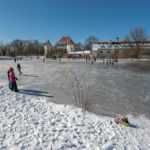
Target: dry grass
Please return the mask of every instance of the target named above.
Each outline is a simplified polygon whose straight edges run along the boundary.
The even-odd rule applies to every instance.
[[[91,100],[92,95],[91,97],[92,93],[91,90],[92,86],[90,85],[86,85],[85,83],[78,79],[77,75],[76,74],[76,73],[71,70],[69,70],[69,76],[67,76],[67,78],[71,86],[72,96],[75,107],[76,106],[80,108],[82,108],[82,112],[83,112],[87,111],[92,110],[92,104],[90,103],[92,99]]]

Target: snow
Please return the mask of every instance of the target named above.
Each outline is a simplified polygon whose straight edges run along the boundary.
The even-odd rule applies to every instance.
[[[149,60],[143,60],[140,63],[141,67],[134,67],[138,60],[119,60],[119,64],[113,67],[109,65],[109,69],[98,60],[94,65],[85,62],[85,60],[62,60],[61,64],[56,60],[48,60],[44,63],[42,63],[42,59],[36,61],[36,58],[19,61],[22,67],[23,75],[19,77],[14,61],[9,58],[4,57],[0,62],[0,149],[9,150],[17,150],[23,149],[28,150],[37,149],[65,149],[106,150],[118,150],[122,149],[135,150],[141,149],[148,150],[150,149],[150,108],[150,71],[144,63],[149,63]],[[71,94],[71,90],[67,81],[65,78],[68,68],[74,70],[85,83],[90,84],[90,79],[94,83],[96,83],[96,87],[92,88],[94,96],[92,100],[93,110],[96,114],[89,112],[84,113],[78,108],[74,106],[69,94]],[[17,82],[20,92],[16,93],[9,90],[8,87],[7,71],[10,66],[14,67],[15,73],[19,79]],[[114,120],[116,116],[122,117],[127,116],[131,124],[130,128],[121,124],[116,124]]]
[[[139,149],[150,150],[150,120],[142,116],[136,118],[132,115],[128,115],[129,120],[131,123],[131,127],[123,126],[125,125],[115,123],[114,118],[97,115],[88,112],[82,113],[81,109],[75,107],[71,105],[63,105],[51,103],[48,99],[40,97],[33,97],[18,93],[16,93],[2,87],[0,87],[0,149],[18,150],[19,149],[37,149],[77,149],[94,150],[105,149],[109,150],[114,149],[118,150],[123,149]]]
[[[95,83],[90,92],[90,101],[92,104],[92,112],[97,114],[102,115],[113,117],[117,117],[119,115],[125,116],[129,114],[136,116],[144,115],[150,118],[150,68],[150,61],[141,61],[141,63],[137,65],[137,60],[124,59],[120,60],[117,65],[113,66],[109,65],[109,67],[106,66],[106,60],[104,66],[101,61],[102,60],[97,60],[93,65],[85,60],[79,59],[72,60],[62,59],[60,64],[58,60],[53,60],[49,59],[43,62],[41,57],[38,61],[36,57],[30,60],[30,58],[25,58],[20,61],[16,61],[21,64],[23,75],[19,76],[16,68],[17,64],[15,64],[13,60],[0,60],[0,85],[7,89],[8,85],[7,72],[10,66],[14,67],[15,73],[19,80],[17,82],[20,92],[24,94],[33,96],[44,97],[48,99],[52,102],[59,104],[74,104],[74,101],[72,99],[72,90],[69,82],[65,75],[67,74],[69,69],[73,70],[81,81],[83,82],[83,86],[86,87],[87,84]]]
[[[0,56],[0,60],[13,60],[14,58],[15,57],[7,56]]]

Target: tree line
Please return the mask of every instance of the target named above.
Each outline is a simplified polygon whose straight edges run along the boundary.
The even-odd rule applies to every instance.
[[[28,56],[35,55],[37,56],[44,55],[44,43],[37,40],[23,40],[17,39],[7,44],[3,45],[2,41],[1,40],[0,47],[0,55],[6,56],[4,55],[14,56],[18,56],[16,55],[23,56]],[[86,49],[91,50],[92,48],[92,44],[93,42],[97,42],[100,40],[96,37],[94,36],[90,36],[85,40],[84,44],[80,43],[76,43],[77,49],[75,50],[79,50]],[[60,53],[60,49],[57,49],[56,45],[54,45],[52,50],[51,55],[56,55],[56,53]],[[61,53],[67,53],[67,51],[63,50],[61,50]]]
[[[18,39],[14,40],[8,44],[4,45],[3,45],[1,41],[0,49],[1,55],[6,56],[4,55],[15,56],[19,55],[22,56],[24,55],[25,56],[38,55],[36,56],[40,55],[44,55],[44,43],[40,42],[37,40],[21,40]]]
[[[0,46],[0,55],[6,56],[5,55],[15,56],[20,55],[29,56],[34,55],[38,56],[40,55],[44,55],[44,43],[37,40],[22,40],[16,39],[9,43],[10,44],[3,45],[1,41]],[[147,41],[149,39],[145,30],[141,27],[137,27],[135,28],[130,30],[128,34],[125,36],[124,41],[126,41],[129,43],[130,43],[134,42],[136,45],[136,47],[131,44],[129,44],[130,48],[124,52],[129,57],[131,57],[140,58],[142,54],[142,44]],[[99,40],[100,39],[95,36],[89,36],[85,41],[83,44],[81,42],[77,43],[76,44],[77,49],[74,50],[81,50],[85,49],[88,50],[92,50],[92,45],[94,42],[98,42]],[[57,50],[57,49],[56,45],[55,45],[51,54],[52,55],[56,55],[56,53],[60,53],[60,51],[61,50]],[[66,51],[61,51],[61,52],[66,53],[68,52]]]

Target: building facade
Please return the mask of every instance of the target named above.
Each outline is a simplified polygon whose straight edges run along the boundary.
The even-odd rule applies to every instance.
[[[61,51],[62,49],[62,51],[66,51],[67,53],[71,52],[75,50],[75,45],[71,38],[69,37],[62,37],[56,44],[56,49],[57,49]]]
[[[108,42],[96,42],[92,44],[92,52],[94,56],[102,58],[113,57],[111,56],[115,53],[118,54],[118,57],[123,58],[127,56],[125,56],[127,49],[128,51],[132,50],[136,50],[137,46],[137,43],[136,42],[120,41],[119,43],[119,38],[117,37],[115,42],[110,41]],[[145,53],[150,52],[150,41],[146,41],[144,42],[140,42],[138,43],[142,51],[142,53]]]

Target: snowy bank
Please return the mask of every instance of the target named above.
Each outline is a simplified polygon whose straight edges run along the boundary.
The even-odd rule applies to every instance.
[[[109,149],[109,150],[114,149],[120,150],[127,149],[139,149],[150,150],[150,120],[143,117],[135,118],[129,114],[128,118],[131,123],[131,127],[124,126],[120,123],[119,125],[114,122],[114,118],[100,116],[90,113],[82,113],[81,110],[73,106],[66,105],[62,105],[54,104],[43,98],[32,97],[18,93],[15,93],[1,87],[0,88],[0,149],[16,150],[21,149],[30,150],[34,149],[38,150],[39,149],[80,149],[90,150]]]

